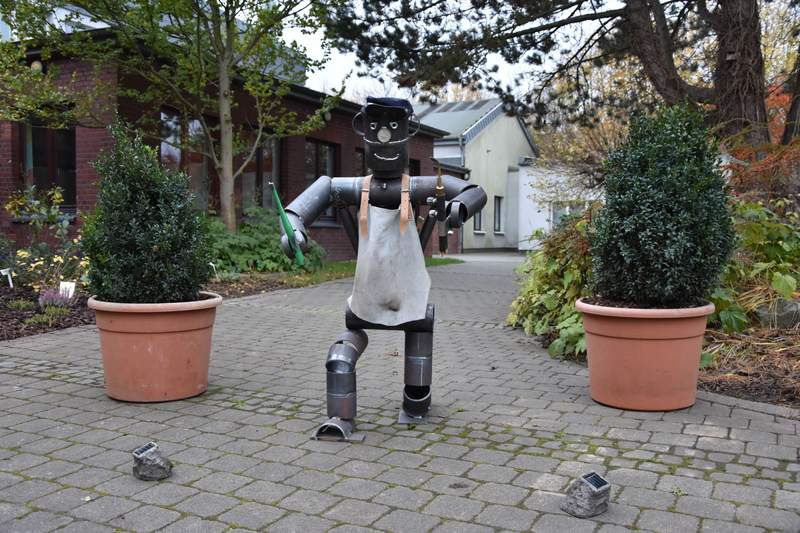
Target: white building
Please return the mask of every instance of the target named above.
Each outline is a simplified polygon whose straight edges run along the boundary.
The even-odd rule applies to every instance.
[[[551,220],[558,220],[562,206],[555,204],[555,210],[536,206],[530,198],[536,174],[551,171],[532,165],[540,153],[526,125],[513,111],[498,98],[480,100],[434,104],[415,104],[414,109],[422,124],[449,132],[446,136],[434,141],[434,157],[447,167],[460,169],[465,178],[481,186],[487,193],[487,205],[481,213],[468,222],[462,234],[464,251],[491,250],[529,250],[534,244],[527,239],[536,228],[551,228]]]

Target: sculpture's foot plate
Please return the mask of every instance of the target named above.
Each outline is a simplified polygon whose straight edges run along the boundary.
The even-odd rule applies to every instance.
[[[363,433],[351,433],[349,436],[345,437],[334,435],[317,435],[316,431],[310,435],[310,440],[329,441],[341,442],[356,443],[363,443],[366,435]]]
[[[410,416],[401,409],[399,413],[399,423],[404,424],[427,424],[427,414],[417,417]]]
[[[341,442],[360,443],[364,442],[365,434],[355,432],[355,419],[344,420],[337,418],[331,418],[325,423],[309,435],[311,440],[333,441]]]

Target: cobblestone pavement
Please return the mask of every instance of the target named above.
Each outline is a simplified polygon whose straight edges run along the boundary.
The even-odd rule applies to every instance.
[[[328,348],[344,329],[344,305],[352,280],[227,301],[217,314],[209,391],[196,399],[157,404],[125,404],[105,396],[96,328],[88,326],[0,343],[0,532],[224,532],[228,531],[317,532],[470,533],[520,531],[563,533],[613,533],[622,531],[727,533],[800,532],[799,425],[796,414],[786,409],[702,393],[692,408],[674,412],[628,412],[601,406],[590,400],[585,367],[548,358],[536,342],[502,325],[518,288],[512,268],[521,261],[520,255],[463,255],[467,263],[430,268],[436,310],[433,405],[426,425],[400,425],[397,419],[401,400],[403,335],[399,332],[369,331],[370,343],[359,364],[359,431],[367,435],[363,444],[311,441],[310,432],[325,420],[325,359]],[[611,502],[606,513],[587,520],[560,511],[565,489],[577,477],[594,470],[611,483]],[[133,450],[153,439],[176,465],[171,477],[161,482],[142,482],[131,474]]]

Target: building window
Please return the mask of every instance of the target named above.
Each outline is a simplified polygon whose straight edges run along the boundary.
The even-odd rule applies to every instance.
[[[354,160],[355,176],[358,177],[365,176],[369,173],[366,165],[366,160],[365,153],[364,149],[356,148],[354,155]]]
[[[35,120],[30,123],[22,125],[23,136],[24,164],[24,170],[30,183],[35,186],[40,193],[60,186],[64,201],[60,208],[66,212],[74,212],[76,208],[76,135],[74,127],[66,129],[52,129],[46,128],[40,123]]]
[[[563,202],[551,202],[551,227],[555,227],[561,220],[566,215],[578,214],[587,208],[587,201],[565,201]]]
[[[499,233],[503,233],[503,202],[504,198],[499,196],[494,196],[494,232]]]
[[[474,232],[479,233],[483,233],[483,226],[482,222],[483,216],[483,211],[481,210],[476,213],[473,217]]]
[[[333,176],[335,173],[335,146],[312,139],[307,139],[305,147],[305,157],[306,155],[305,169],[306,185],[310,186],[321,176]],[[334,209],[332,205],[326,211],[321,218],[330,220],[334,218]]]
[[[254,205],[269,209],[276,209],[272,193],[272,185],[280,192],[279,161],[279,140],[268,137],[256,148],[252,158],[245,168],[242,177],[242,201],[244,206]],[[247,141],[252,143],[255,139],[255,133],[251,133]]]
[[[211,174],[211,164],[209,158],[205,153],[209,150],[209,142],[199,120],[195,119],[184,121],[179,113],[172,111],[164,110],[161,114],[161,130],[160,157],[161,163],[173,172],[185,171],[189,178],[189,187],[195,198],[194,208],[201,210],[210,209],[213,196]],[[180,147],[187,147],[186,151]]]
[[[409,165],[407,168],[407,172],[409,176],[420,176],[421,172],[421,164],[419,160],[413,159],[409,159]]]

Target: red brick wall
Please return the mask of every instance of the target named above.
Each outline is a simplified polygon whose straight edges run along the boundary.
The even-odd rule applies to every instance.
[[[105,128],[98,124],[92,128],[76,127],[77,201],[79,212],[89,212],[96,201],[97,191],[95,184],[99,177],[90,165],[101,149],[112,147],[111,137]],[[364,146],[362,137],[352,130],[353,112],[339,109],[331,111],[331,118],[322,129],[308,133],[307,137],[329,143],[336,147],[335,176],[355,176],[355,150]],[[280,188],[283,202],[287,204],[305,190],[305,148],[306,136],[298,135],[282,139],[280,159]],[[20,184],[20,142],[18,125],[0,121],[0,156],[5,163],[0,168],[0,203],[4,204]],[[326,260],[334,261],[355,260],[355,255],[347,237],[342,228],[311,227],[310,235],[326,249]],[[108,95],[105,100],[98,100],[95,110],[103,123],[113,122],[113,105],[117,104],[120,117],[129,122],[135,122],[145,113],[153,113],[153,118],[157,118],[158,109],[147,108],[133,99]],[[79,61],[63,60],[57,64],[66,84],[74,73],[74,88],[80,89],[94,84],[93,66]],[[410,140],[409,157],[420,161],[422,175],[430,175],[436,173],[430,158],[433,152],[433,138],[418,134]],[[0,231],[21,245],[27,242],[28,228],[22,224],[10,222],[10,216],[3,210],[0,214]],[[103,80],[113,86],[123,82],[126,87],[138,87],[144,89],[146,81],[130,75],[119,81],[116,68],[109,68],[102,72]],[[286,98],[283,104],[288,110],[297,113],[298,121],[313,113],[318,107],[314,103]],[[234,124],[243,124],[252,113],[253,102],[240,91],[239,105],[234,109]],[[451,236],[451,252],[457,251],[458,238]],[[433,237],[426,251],[429,255],[438,244]],[[75,233],[82,223],[80,217],[71,232]],[[241,183],[236,184],[237,195],[241,196]]]

